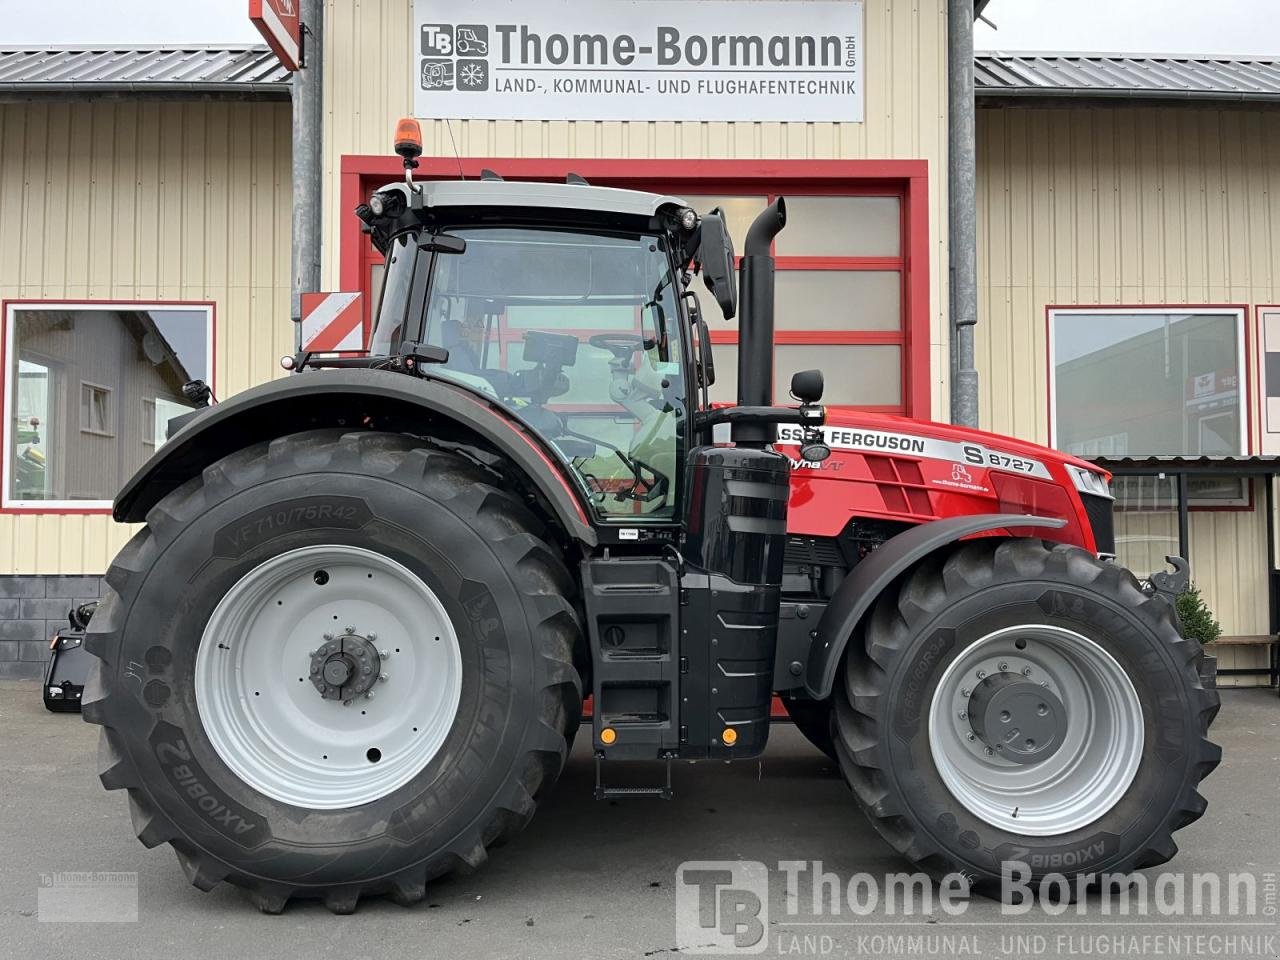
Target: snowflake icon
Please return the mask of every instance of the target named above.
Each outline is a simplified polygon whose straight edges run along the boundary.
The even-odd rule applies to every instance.
[[[458,67],[458,82],[460,88],[475,91],[486,90],[488,86],[488,78],[487,63],[483,61],[459,62]]]

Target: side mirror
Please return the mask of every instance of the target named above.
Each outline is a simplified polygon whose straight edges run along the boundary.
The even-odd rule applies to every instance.
[[[792,396],[801,403],[810,404],[818,403],[822,398],[824,391],[824,378],[821,370],[804,370],[796,373],[792,376],[790,391]]]
[[[734,265],[735,259],[732,241],[718,207],[701,218],[700,237],[696,259],[701,263],[704,282],[720,307],[725,319],[731,319],[736,315],[737,287],[734,276]]]

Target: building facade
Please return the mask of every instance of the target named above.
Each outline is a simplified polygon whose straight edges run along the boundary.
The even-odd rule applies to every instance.
[[[97,579],[132,532],[109,518],[110,489],[131,466],[94,452],[109,440],[141,463],[145,436],[183,399],[173,391],[174,370],[201,370],[221,397],[283,373],[277,359],[294,348],[289,312],[290,124],[288,79],[264,48],[0,50],[0,266],[4,487],[0,513],[0,676],[34,676],[70,599],[97,595]],[[1280,67],[1276,63],[979,56],[979,360],[982,427],[1095,455],[1253,456],[1263,452],[1258,312],[1280,300]],[[774,195],[787,195],[791,224],[778,240],[777,381],[812,365],[829,369],[827,402],[945,421],[949,383],[946,1],[866,0],[858,27],[862,110],[860,120],[423,119],[426,151],[419,177],[477,176],[487,167],[509,178],[562,180],[572,170],[592,182],[678,194],[700,207],[724,206],[735,236]],[[412,0],[327,3],[324,36],[324,287],[377,297],[381,264],[351,211],[374,187],[403,175],[389,145],[396,118],[412,114],[425,82]],[[1189,544],[1179,543],[1177,498],[1158,475],[1124,479],[1119,520],[1122,559],[1140,566],[1185,546],[1210,604],[1232,636],[1273,631],[1267,479],[1198,475],[1189,506]],[[712,329],[721,371],[732,371],[738,332],[728,323]],[[46,326],[70,322],[60,341]]]

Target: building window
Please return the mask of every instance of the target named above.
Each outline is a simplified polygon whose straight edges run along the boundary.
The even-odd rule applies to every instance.
[[[81,409],[80,428],[82,432],[106,436],[112,436],[111,398],[112,392],[110,388],[98,384],[81,382]]]
[[[806,196],[802,192],[786,194],[788,225],[775,240],[775,400],[787,403],[791,376],[802,369],[819,368],[826,372],[825,404],[906,412],[905,259],[903,253],[903,197],[886,187],[884,194]],[[692,286],[712,330],[718,381],[711,387],[711,399],[728,402],[736,399],[738,329],[736,317],[727,331],[719,321],[721,314],[703,284],[697,279]],[[682,197],[702,213],[720,206],[739,252],[752,219],[775,197],[686,194]]]
[[[1248,450],[1245,407],[1244,308],[1191,306],[1183,308],[1049,308],[1051,444],[1061,449],[1082,456],[1151,456],[1245,455]]]
[[[182,396],[182,384],[195,379],[209,380],[213,329],[213,307],[203,304],[9,303],[4,315],[3,424],[3,507],[9,509],[107,509],[118,490],[164,439],[166,421],[192,407]]]

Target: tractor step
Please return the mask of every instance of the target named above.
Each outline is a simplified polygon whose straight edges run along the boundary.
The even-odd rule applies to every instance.
[[[672,761],[669,757],[665,761],[665,786],[648,787],[640,786],[609,786],[604,783],[604,769],[605,759],[598,754],[595,758],[596,768],[596,780],[594,793],[596,800],[632,798],[639,797],[653,797],[668,800],[673,798],[672,777]]]

